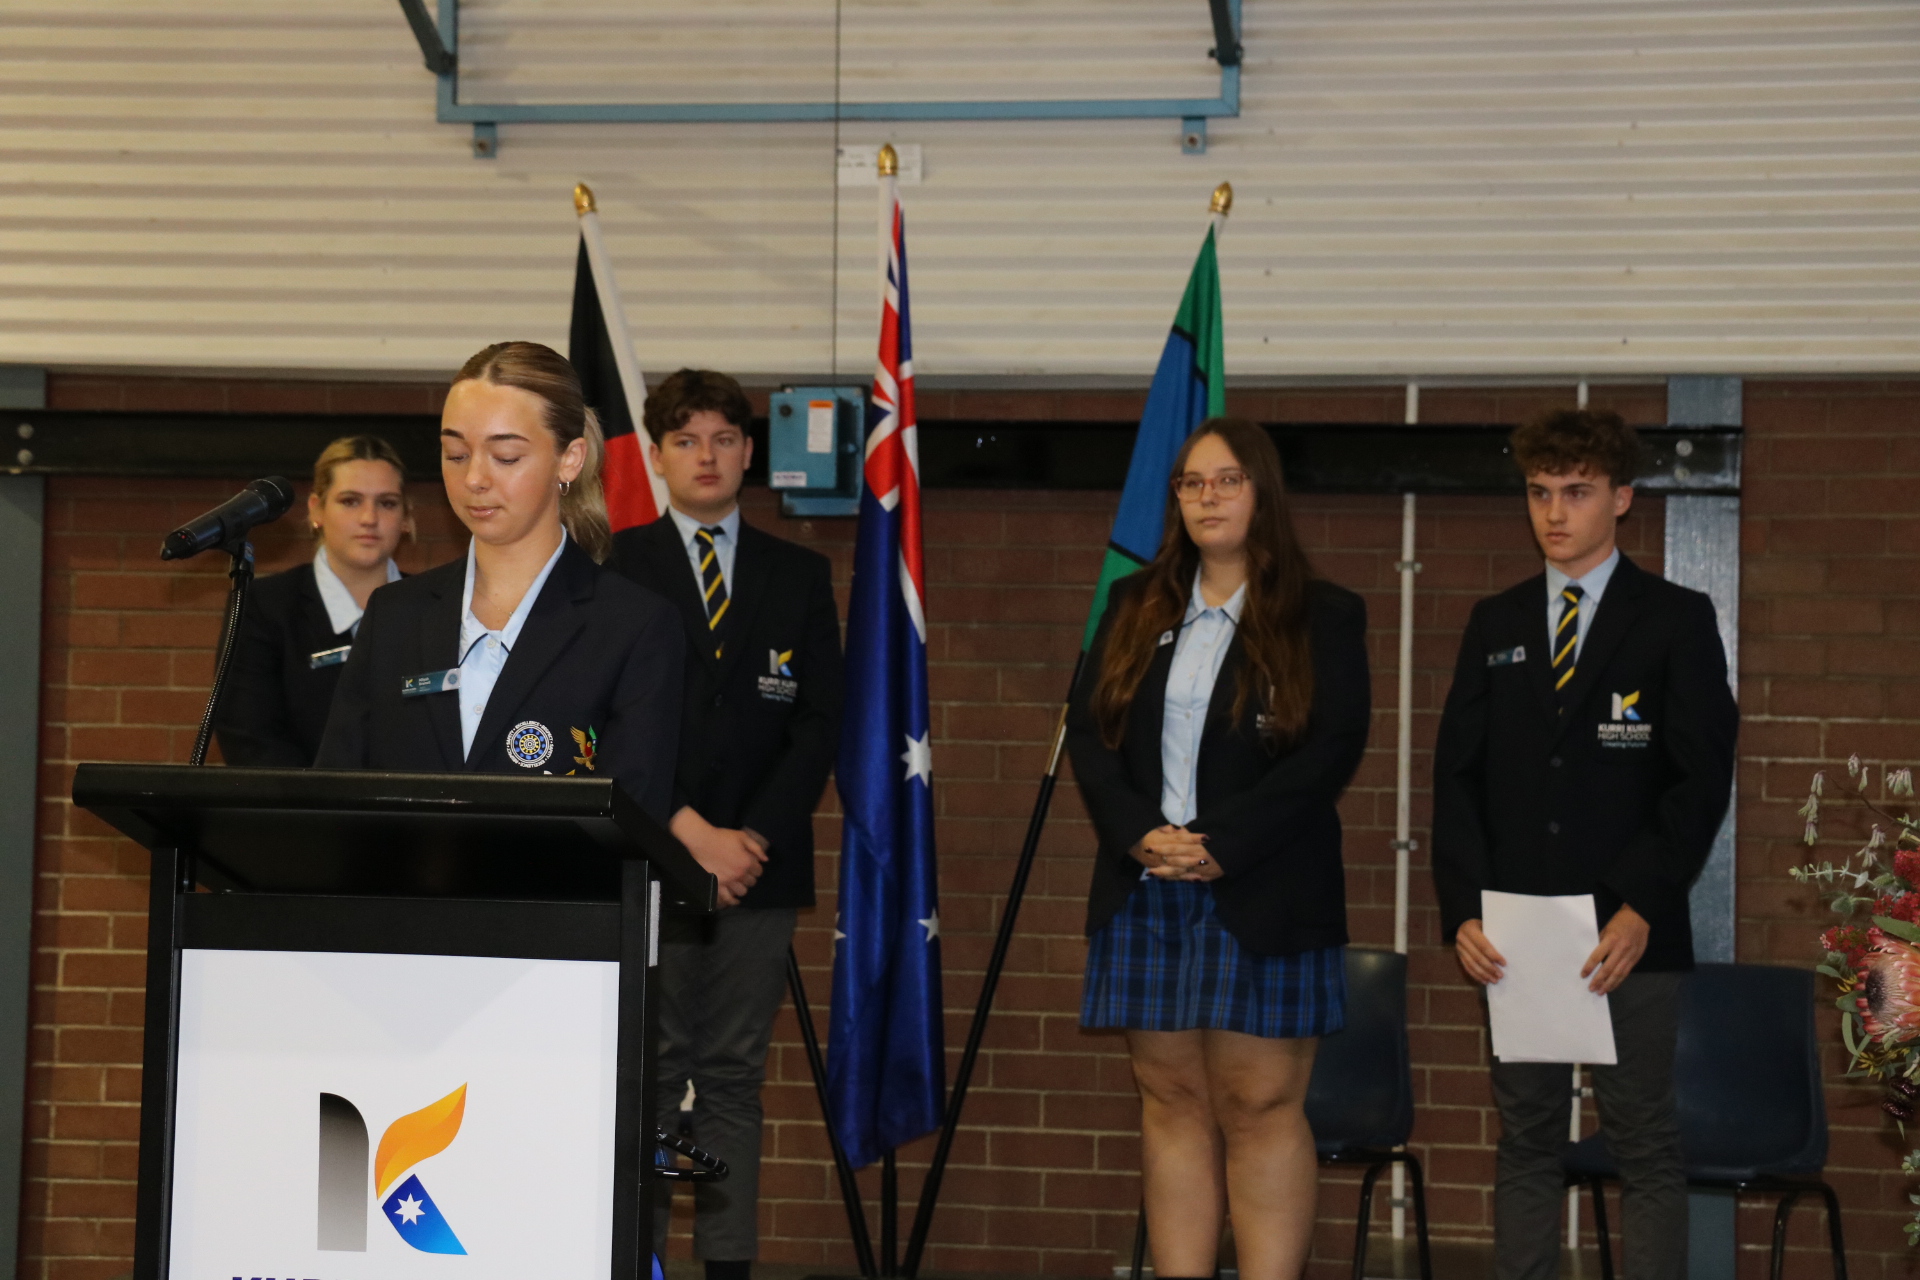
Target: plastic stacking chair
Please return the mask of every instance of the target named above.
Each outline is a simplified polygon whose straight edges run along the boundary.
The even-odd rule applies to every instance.
[[[1373,1195],[1379,1175],[1396,1162],[1406,1165],[1415,1218],[1421,1280],[1433,1280],[1422,1169],[1417,1157],[1403,1148],[1413,1128],[1414,1112],[1406,1016],[1406,956],[1392,952],[1349,948],[1346,952],[1347,1018],[1345,1029],[1320,1040],[1305,1107],[1322,1166],[1365,1166],[1360,1195],[1352,1280],[1363,1280]],[[1137,1224],[1130,1280],[1141,1280],[1147,1240],[1144,1206]]]
[[[1828,1146],[1828,1129],[1814,1015],[1816,974],[1808,970],[1758,965],[1701,964],[1683,987],[1675,1070],[1676,1100],[1689,1185],[1780,1196],[1774,1220],[1770,1276],[1781,1280],[1789,1212],[1804,1193],[1818,1193],[1826,1205],[1833,1272],[1836,1280],[1847,1280],[1840,1205],[1836,1193],[1822,1177]],[[1596,1135],[1569,1146],[1563,1162],[1568,1184],[1586,1184],[1592,1192],[1603,1280],[1613,1280],[1614,1273],[1602,1185],[1620,1175],[1601,1135]]]
[[[1396,1163],[1405,1164],[1415,1219],[1420,1277],[1433,1280],[1421,1162],[1404,1147],[1414,1126],[1414,1108],[1406,1012],[1407,957],[1393,952],[1350,948],[1346,950],[1347,1018],[1345,1029],[1321,1039],[1305,1106],[1322,1166],[1365,1166],[1359,1200],[1352,1272],[1353,1280],[1363,1278],[1375,1185],[1381,1173]]]

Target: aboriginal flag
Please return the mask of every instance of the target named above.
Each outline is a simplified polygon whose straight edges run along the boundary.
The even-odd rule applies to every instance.
[[[591,230],[583,225],[577,264],[572,310],[569,358],[582,382],[585,398],[598,417],[607,444],[602,476],[611,526],[614,531],[655,521],[665,510],[664,485],[649,466],[650,441],[638,421],[646,394],[631,345],[611,267]]]

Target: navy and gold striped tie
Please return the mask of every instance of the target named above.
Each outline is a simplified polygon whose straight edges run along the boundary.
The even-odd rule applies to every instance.
[[[729,602],[726,586],[717,554],[715,539],[725,532],[720,526],[699,528],[694,536],[701,547],[700,576],[710,631],[717,631],[727,610]],[[716,637],[714,653],[716,658],[722,657],[722,643]]]
[[[1575,672],[1578,644],[1580,612],[1585,590],[1576,583],[1569,583],[1561,592],[1564,607],[1556,630],[1551,668],[1556,696],[1564,713],[1568,694],[1568,688]]]

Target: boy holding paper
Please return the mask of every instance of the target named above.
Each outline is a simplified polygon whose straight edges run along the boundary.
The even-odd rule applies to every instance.
[[[1618,1064],[1593,1068],[1603,1132],[1623,1174],[1625,1274],[1639,1280],[1684,1280],[1688,1205],[1671,1080],[1681,980],[1693,965],[1688,896],[1729,804],[1738,715],[1709,598],[1642,571],[1616,549],[1616,526],[1631,507],[1639,442],[1616,414],[1584,411],[1552,412],[1512,434],[1513,456],[1525,475],[1532,528],[1545,559],[1545,572],[1477,604],[1465,631],[1435,750],[1433,871],[1445,932],[1468,976],[1484,985],[1501,981],[1506,960],[1482,929],[1482,890],[1533,895],[1591,894],[1601,932],[1579,975],[1608,998]],[[1558,1274],[1563,1152],[1572,1102],[1565,1064],[1495,1061],[1491,1079],[1502,1120],[1495,1203],[1497,1280],[1552,1280]]]

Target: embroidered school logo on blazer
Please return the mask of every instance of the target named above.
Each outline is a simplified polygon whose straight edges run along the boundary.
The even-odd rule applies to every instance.
[[[372,1163],[373,1196],[384,1197],[381,1209],[402,1240],[418,1251],[461,1256],[467,1252],[412,1169],[419,1163],[444,1151],[456,1139],[464,1119],[465,1083],[444,1098],[393,1121],[383,1133]],[[357,1106],[341,1095],[321,1092],[318,1161],[318,1250],[366,1252],[368,1128]],[[397,1187],[393,1187],[403,1174],[410,1175]]]
[[[768,654],[769,673],[758,678],[758,691],[763,698],[785,703],[793,703],[799,687],[790,668],[793,651],[769,649]]]
[[[1625,694],[1616,692],[1611,695],[1611,720],[1598,725],[1598,740],[1601,747],[1618,748],[1645,748],[1651,744],[1652,726],[1643,722],[1637,707],[1641,694],[1638,690]]]

